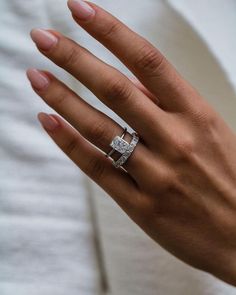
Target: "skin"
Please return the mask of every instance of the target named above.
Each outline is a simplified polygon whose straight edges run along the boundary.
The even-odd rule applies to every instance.
[[[114,137],[122,133],[123,128],[106,115],[95,109],[50,73],[44,71],[40,73],[50,81],[46,87],[37,87],[31,82],[36,93],[64,119],[55,114],[47,117],[41,112],[38,117],[46,131],[53,140],[76,165],[110,195],[130,217],[135,222],[153,239],[172,254],[193,267],[206,271],[226,282],[236,286],[236,136],[221,117],[199,94],[192,86],[187,83],[161,53],[146,40],[135,33],[110,14],[94,4],[88,3],[96,12],[82,21],[72,12],[73,17],[78,24],[119,58],[134,74],[138,80],[132,81],[117,70],[101,61],[87,50],[54,30],[49,30],[59,41],[48,50],[43,49],[36,43],[39,51],[56,64],[66,70],[93,92],[100,100],[120,116],[140,135],[141,139],[135,150],[122,169],[117,169],[112,165],[112,161],[103,155],[110,151],[109,144]],[[43,122],[50,119],[58,123],[54,128],[50,128]]]

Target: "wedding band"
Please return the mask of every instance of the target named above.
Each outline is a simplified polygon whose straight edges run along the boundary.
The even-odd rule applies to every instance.
[[[132,138],[130,143],[129,143],[123,139],[128,129],[124,128],[124,131],[121,136],[116,136],[109,145],[112,147],[112,151],[107,154],[108,157],[116,151],[120,153],[122,155],[121,156],[117,161],[113,160],[113,165],[117,168],[121,167],[126,162],[133,152],[139,141],[139,137],[137,133],[136,132],[132,133]]]

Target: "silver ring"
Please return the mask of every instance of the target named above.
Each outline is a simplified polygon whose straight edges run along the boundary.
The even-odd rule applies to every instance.
[[[125,128],[123,133],[123,137],[117,136],[114,138],[110,144],[111,148],[112,146],[112,151],[106,155],[109,156],[115,152],[113,151],[116,151],[123,155],[117,160],[118,161],[113,160],[113,165],[117,168],[121,167],[128,159],[131,155],[137,145],[139,141],[139,137],[137,133],[136,132],[132,133],[132,139],[130,143],[129,143],[123,139],[127,131],[128,130]]]

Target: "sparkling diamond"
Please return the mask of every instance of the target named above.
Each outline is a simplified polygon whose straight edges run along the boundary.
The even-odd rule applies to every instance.
[[[124,140],[118,136],[117,135],[111,143],[110,146],[117,151],[122,154],[124,154],[127,150],[129,147],[129,143]]]

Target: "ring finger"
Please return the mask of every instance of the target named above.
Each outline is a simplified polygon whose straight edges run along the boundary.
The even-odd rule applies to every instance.
[[[108,146],[114,137],[121,134],[123,130],[122,127],[109,117],[103,113],[96,109],[86,102],[74,92],[48,72],[44,72],[33,69],[28,69],[27,74],[33,88],[40,97],[50,106],[60,114],[84,136],[88,140],[107,154],[112,149]],[[144,167],[151,158],[152,157],[148,149],[140,142],[131,156],[124,165],[124,168],[130,173],[132,177],[138,181],[143,177],[142,169],[139,167]]]

